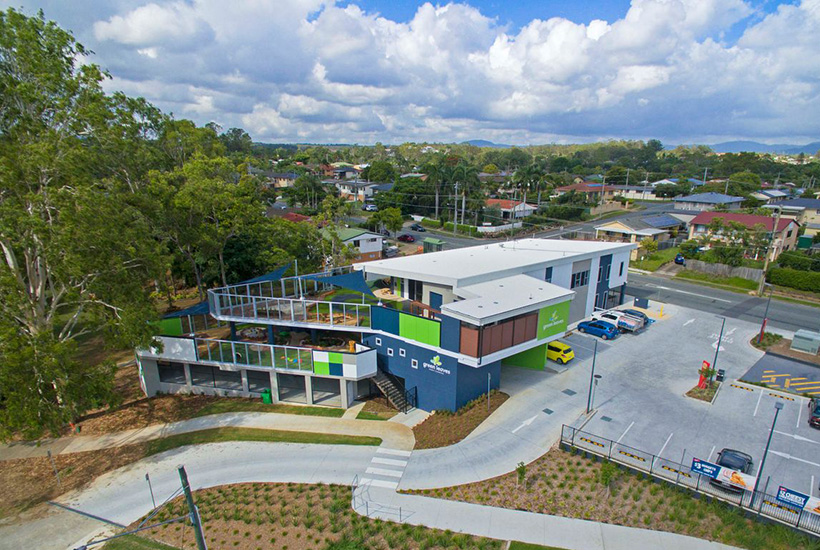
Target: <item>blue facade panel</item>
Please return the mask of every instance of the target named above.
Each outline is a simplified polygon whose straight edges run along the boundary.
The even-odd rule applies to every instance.
[[[460,347],[460,323],[457,319],[441,314],[440,315],[441,323],[440,325],[441,329],[440,344],[442,348],[449,351],[458,352]]]
[[[380,306],[371,306],[371,325],[373,329],[380,330],[394,334],[399,334],[399,312],[393,309]]]
[[[609,288],[609,282],[611,273],[612,255],[608,255],[600,256],[599,272],[600,276],[596,288],[596,294],[595,307],[606,308],[606,298]]]
[[[456,409],[460,408],[480,396],[487,393],[488,383],[488,373],[490,378],[489,383],[490,389],[498,389],[500,385],[501,361],[496,361],[477,368],[459,363],[456,394]]]
[[[417,388],[418,402],[416,407],[428,411],[443,409],[454,411],[456,406],[457,379],[459,366],[456,359],[439,354],[431,350],[417,346],[405,341],[381,335],[367,335],[364,339],[365,344],[377,350],[377,361],[380,368],[405,380],[405,390]],[[377,339],[381,340],[381,345],[376,344]]]

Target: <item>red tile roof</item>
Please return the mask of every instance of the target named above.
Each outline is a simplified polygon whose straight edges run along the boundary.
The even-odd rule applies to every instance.
[[[505,199],[487,199],[485,204],[488,206],[496,206],[503,210],[511,210],[523,204],[523,201],[517,201]],[[531,208],[535,208],[532,206],[527,204]]]
[[[747,214],[719,212],[701,212],[689,223],[693,225],[708,225],[714,218],[722,218],[727,225],[731,221],[738,222],[751,229],[758,224],[763,224],[767,231],[771,231],[774,226],[775,217]],[[790,225],[794,220],[787,218],[782,218],[779,220],[777,232],[781,232]]]

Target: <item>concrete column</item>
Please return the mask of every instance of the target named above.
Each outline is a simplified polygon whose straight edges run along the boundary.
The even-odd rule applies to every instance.
[[[271,389],[272,399],[273,403],[279,403],[278,388],[278,382],[277,375],[275,371],[271,371],[270,374]]]
[[[184,369],[186,380],[186,384],[189,391],[191,390],[193,385],[192,382],[192,378],[190,370],[190,365],[186,363],[185,365],[184,363]]]
[[[342,408],[347,409],[350,405],[348,398],[348,382],[344,379],[339,379],[340,389],[340,398]]]
[[[246,369],[242,369],[240,372],[241,374],[243,396],[250,397],[248,378]]]
[[[308,375],[304,377],[305,379],[306,402],[309,406],[314,404],[313,400],[312,389],[312,377]]]

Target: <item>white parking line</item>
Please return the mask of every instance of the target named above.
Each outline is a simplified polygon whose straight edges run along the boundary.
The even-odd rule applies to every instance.
[[[801,417],[802,411],[802,406],[799,406],[798,404],[798,416],[796,426],[796,428],[799,428],[800,424]]]
[[[405,467],[407,465],[407,461],[390,459],[382,458],[378,457],[374,457],[371,462],[376,464],[380,464]]]
[[[626,429],[617,440],[616,443],[620,443],[623,438],[631,428],[634,424],[634,420]]]
[[[671,432],[663,446],[659,452],[657,456],[662,456],[665,449],[671,439],[673,435]]]
[[[710,451],[707,461],[707,462],[711,462],[711,460],[712,454],[713,454],[716,447],[714,445]]]
[[[774,432],[784,436],[791,437],[796,440],[806,442],[808,442],[820,445],[820,442],[799,435],[781,431],[779,430],[774,430]]]
[[[761,391],[757,402],[753,416],[756,416],[759,408],[760,402],[762,398],[763,394],[763,391]]]
[[[820,464],[806,460],[793,456],[789,454],[776,451],[769,451],[773,454],[788,459],[793,460],[814,466],[819,467],[820,469]]]
[[[703,298],[707,298],[715,301],[719,301],[729,303],[732,301],[724,299],[716,298],[712,296],[699,294],[691,292],[680,290],[658,285],[655,285],[650,283],[645,286],[649,287],[653,287],[658,289],[670,291],[699,297]]]

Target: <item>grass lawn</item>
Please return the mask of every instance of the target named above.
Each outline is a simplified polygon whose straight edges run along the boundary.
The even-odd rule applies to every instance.
[[[384,397],[376,397],[370,399],[365,402],[365,405],[356,418],[364,420],[388,420],[398,414],[398,411],[392,407]]]
[[[148,539],[132,535],[128,535],[115,539],[106,543],[101,547],[107,550],[177,550],[178,547],[168,545]]]
[[[162,452],[187,445],[229,441],[253,441],[328,444],[363,445],[378,445],[382,442],[381,438],[330,434],[248,428],[215,428],[206,430],[174,435],[151,441],[147,443],[146,456]]]
[[[640,261],[630,262],[630,267],[643,270],[654,272],[666,263],[673,261],[679,250],[678,246],[658,251],[650,255],[646,258]]]
[[[746,516],[737,508],[704,498],[699,499],[669,483],[652,481],[647,475],[632,473],[608,462],[602,462],[558,449],[554,449],[526,466],[523,485],[518,483],[518,476],[515,471],[489,480],[447,488],[413,491],[418,494],[479,504],[602,522],[619,525],[677,533],[755,550],[811,550],[817,547],[816,540],[779,524],[758,522]]]
[[[747,291],[758,289],[758,283],[752,280],[746,279],[739,277],[722,277],[696,271],[686,270],[676,273],[675,278],[684,279],[688,281],[731,287]]]
[[[413,428],[416,442],[415,449],[424,449],[435,448],[452,445],[462,440],[509,398],[507,394],[493,390],[490,395],[490,410],[488,414],[486,403],[486,394],[469,403],[454,413],[447,411],[437,411],[423,422]]]
[[[339,418],[343,416],[345,410],[336,408],[309,406],[288,405],[284,404],[265,404],[258,400],[230,398],[211,402],[195,413],[194,417],[233,412],[255,412],[278,413]]]
[[[424,549],[503,550],[507,542],[418,526],[362,517],[351,508],[350,487],[334,485],[248,483],[222,486],[196,491],[193,496],[202,518],[206,543],[211,550],[380,550],[389,549],[420,550]],[[171,524],[148,531],[151,537],[173,545],[185,540],[185,548],[192,548],[193,529],[186,523]],[[187,509],[183,497],[177,497],[162,508],[155,518],[159,521],[184,515]]]

